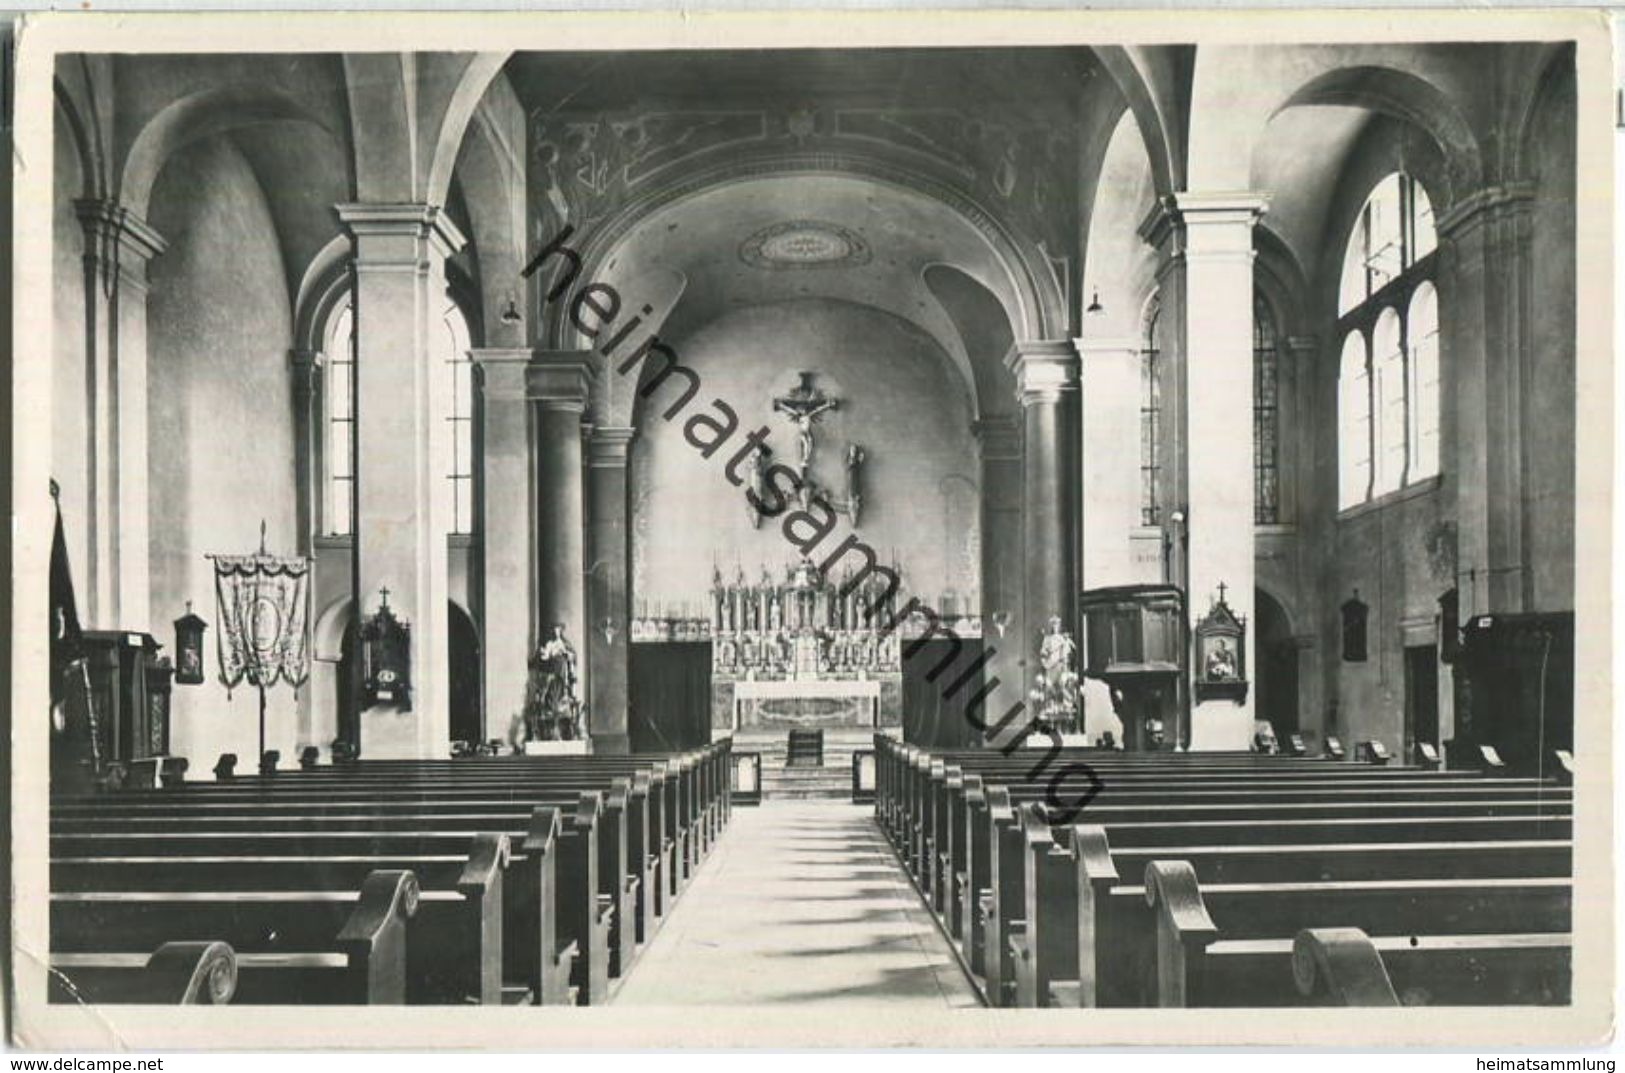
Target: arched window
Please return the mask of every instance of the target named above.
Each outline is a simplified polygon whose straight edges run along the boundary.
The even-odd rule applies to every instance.
[[[1424,189],[1410,176],[1396,172],[1385,177],[1372,191],[1355,222],[1346,249],[1339,292],[1339,326],[1345,338],[1340,378],[1340,506],[1347,508],[1439,473],[1439,342],[1433,254],[1437,245],[1432,208]],[[1359,339],[1364,369],[1354,369],[1353,345]],[[1366,428],[1356,427],[1362,413]]]
[[[1437,291],[1430,282],[1422,282],[1412,296],[1407,318],[1411,387],[1409,477],[1413,480],[1434,476],[1439,472],[1439,353]]]
[[[1339,399],[1340,507],[1350,507],[1369,498],[1371,479],[1371,394],[1365,338],[1359,331],[1351,331],[1345,338],[1340,364]]]
[[[325,498],[323,514],[327,535],[352,536],[355,475],[354,334],[353,308],[347,301],[331,318],[325,349],[325,363],[326,437],[324,445],[326,464]]]
[[[450,533],[471,534],[474,520],[473,471],[473,413],[472,358],[467,320],[455,301],[449,301],[443,312],[439,339],[440,357],[445,374],[444,387],[449,401],[448,416],[451,434],[447,439],[448,456],[444,459],[443,470],[451,486],[452,511]]]
[[[1159,356],[1158,315],[1153,313],[1149,323],[1141,365],[1141,523],[1150,527],[1160,524],[1161,429],[1161,401]]]
[[[1272,311],[1262,298],[1255,297],[1253,370],[1254,374],[1254,412],[1253,435],[1255,482],[1255,524],[1265,525],[1278,524],[1280,520],[1279,485],[1279,371],[1277,331]]]
[[[1389,307],[1380,313],[1372,339],[1372,357],[1376,414],[1375,442],[1376,462],[1373,495],[1381,495],[1402,487],[1407,454],[1405,408],[1406,404],[1405,362],[1401,339],[1401,324],[1399,315]]]

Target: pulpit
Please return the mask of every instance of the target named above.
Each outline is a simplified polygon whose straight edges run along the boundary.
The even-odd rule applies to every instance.
[[[1081,595],[1079,609],[1085,628],[1084,674],[1107,684],[1116,714],[1122,722],[1125,748],[1130,751],[1170,750],[1185,738],[1179,693],[1184,669],[1183,597],[1179,589],[1163,585],[1131,585],[1088,590]]]
[[[158,655],[161,646],[149,633],[87,630],[83,635],[84,663],[64,705],[62,724],[54,729],[52,745],[53,777],[62,788],[84,788],[104,776],[114,763],[128,770],[130,762],[167,756],[169,747],[169,717],[173,670],[168,659]]]

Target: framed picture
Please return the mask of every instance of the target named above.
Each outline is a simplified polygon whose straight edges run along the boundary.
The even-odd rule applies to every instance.
[[[1224,599],[1221,585],[1221,595],[1194,630],[1195,650],[1195,693],[1197,702],[1214,699],[1228,699],[1240,704],[1246,699],[1248,684],[1245,620],[1236,616]]]

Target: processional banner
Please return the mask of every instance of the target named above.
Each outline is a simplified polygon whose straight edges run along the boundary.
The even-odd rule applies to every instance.
[[[245,680],[251,685],[269,688],[281,680],[298,689],[308,679],[309,559],[284,558],[263,554],[214,557],[219,627],[218,642],[221,681],[229,690]]]

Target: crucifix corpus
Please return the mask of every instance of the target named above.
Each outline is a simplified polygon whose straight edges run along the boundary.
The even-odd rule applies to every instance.
[[[815,451],[814,426],[821,414],[839,409],[841,400],[827,395],[814,384],[815,372],[800,371],[798,384],[788,392],[773,399],[773,411],[786,415],[796,428],[799,450],[797,467],[800,493],[803,509],[812,498],[817,497],[825,501],[833,509],[848,516],[855,526],[858,522],[860,502],[859,476],[865,456],[864,449],[854,443],[849,447],[846,459],[846,486],[844,498],[838,498],[818,484],[811,471]]]

